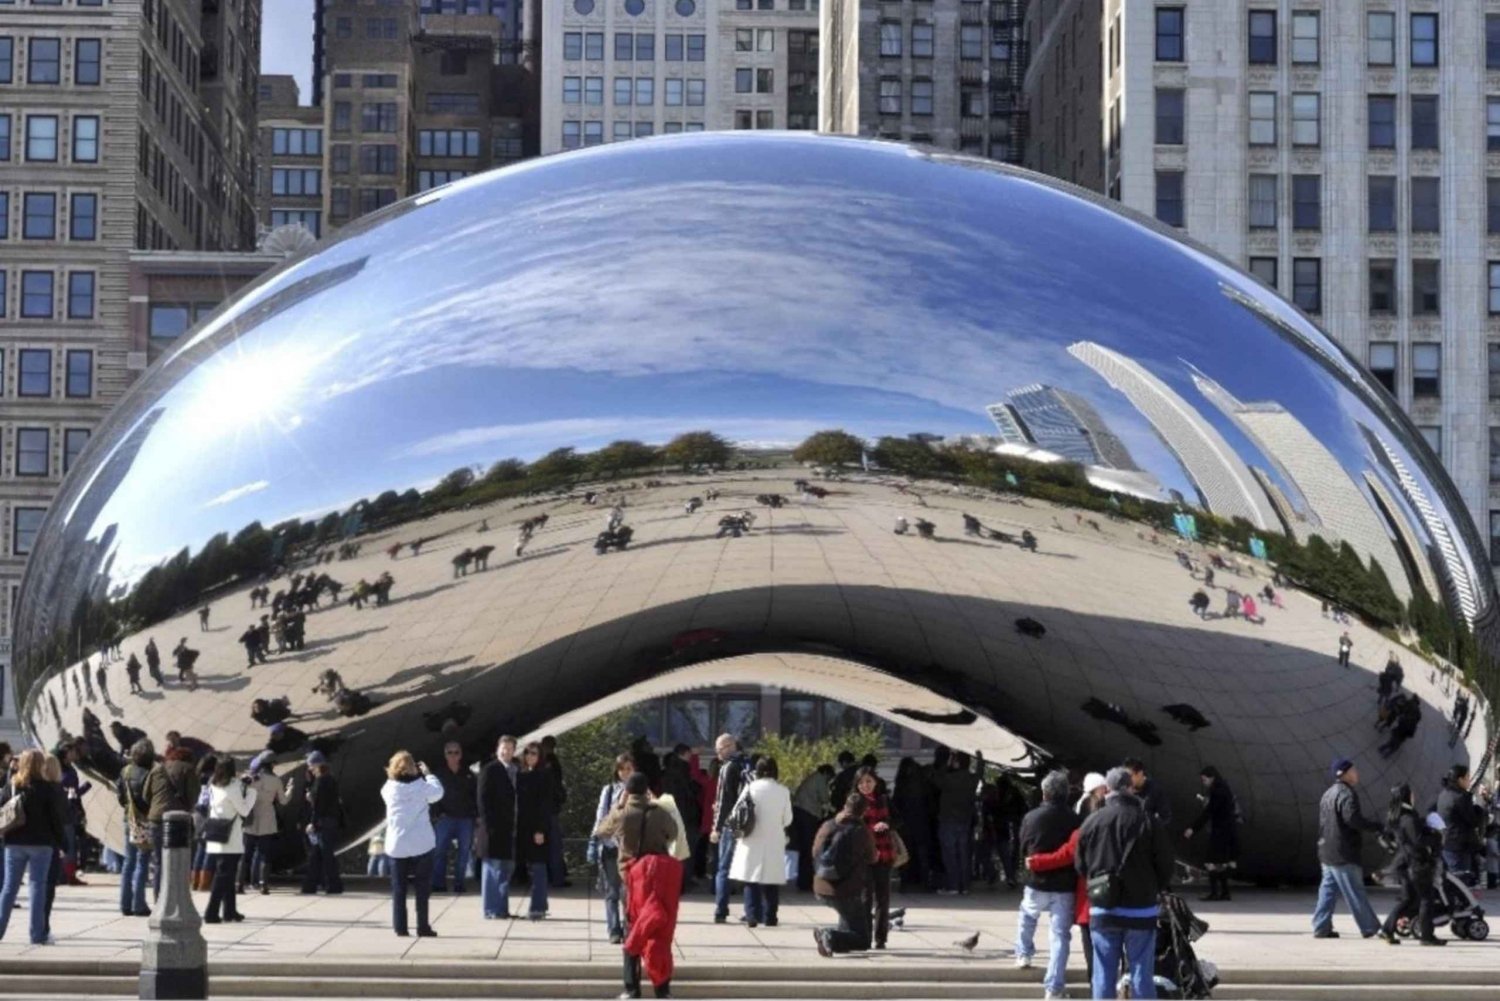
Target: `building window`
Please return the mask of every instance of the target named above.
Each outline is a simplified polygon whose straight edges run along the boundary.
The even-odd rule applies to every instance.
[[[1317,258],[1294,258],[1293,263],[1293,303],[1308,313],[1318,313],[1321,309],[1321,260]]]
[[[1500,315],[1500,264],[1491,261],[1488,265],[1488,311],[1490,315]],[[1490,349],[1492,361],[1491,370],[1494,370],[1493,359],[1498,345],[1491,344]]]
[[[7,113],[0,113],[0,162],[8,162],[11,158],[12,116]]]
[[[603,144],[603,122],[592,121],[584,123],[584,146],[596,146]]]
[[[1411,100],[1411,150],[1437,150],[1439,146],[1439,98],[1435,95],[1412,95]]]
[[[680,62],[684,60],[684,43],[682,34],[669,34],[665,36],[664,53],[664,61]]]
[[[604,57],[604,40],[605,36],[603,32],[587,32],[584,37],[584,58],[593,61],[602,61]]]
[[[901,22],[897,20],[885,20],[880,22],[880,44],[879,53],[882,58],[901,58],[903,50],[903,43]]]
[[[1277,94],[1273,92],[1250,92],[1249,97],[1249,141],[1251,145],[1275,145],[1277,141]]]
[[[14,38],[10,36],[0,36],[0,83],[9,84],[13,82],[14,76]]]
[[[565,76],[563,79],[562,100],[564,104],[581,104],[582,78],[575,76]]]
[[[885,115],[900,115],[902,108],[902,91],[900,77],[886,76],[879,79],[878,88],[878,113]]]
[[[1412,233],[1437,233],[1440,228],[1440,180],[1435,177],[1413,177],[1410,182],[1411,205],[1410,210],[1410,225]]]
[[[1438,15],[1434,13],[1411,14],[1410,25],[1411,32],[1410,47],[1410,62],[1412,67],[1432,67],[1438,65],[1439,55],[1438,44]]]
[[[635,61],[653,62],[655,58],[655,35],[648,33],[636,33],[635,38]]]
[[[1155,142],[1159,145],[1179,145],[1184,144],[1185,91],[1177,88],[1157,88],[1155,94]]]
[[[1292,63],[1297,64],[1317,64],[1320,60],[1320,17],[1317,12],[1307,11],[1297,11],[1292,13]]]
[[[1184,173],[1180,171],[1159,171],[1155,174],[1156,188],[1156,218],[1165,224],[1177,227],[1183,227],[1184,204]]]
[[[54,315],[54,274],[50,271],[22,271],[22,284],[21,317],[28,318],[51,319]]]
[[[439,66],[439,75],[446,76],[460,76],[468,74],[468,52],[461,50],[447,50],[440,53]]]
[[[735,111],[735,119],[734,130],[749,130],[753,128],[753,118],[751,110],[746,109],[739,109]]]
[[[1275,65],[1277,61],[1277,15],[1275,11],[1253,10],[1249,12],[1249,39],[1248,62],[1253,65]]]
[[[1395,260],[1370,260],[1368,273],[1369,281],[1369,311],[1373,314],[1387,314],[1396,312]]]
[[[563,41],[562,57],[566,60],[579,60],[583,58],[583,34],[579,32],[564,32]]]
[[[585,77],[584,82],[584,101],[585,105],[600,106],[604,105],[603,88],[603,77]]]
[[[1251,174],[1249,178],[1249,226],[1253,229],[1275,230],[1278,225],[1278,176],[1273,174]]]
[[[333,106],[332,128],[337,133],[347,133],[351,128],[351,102],[337,101]]]
[[[1490,541],[1490,556],[1492,564],[1500,565],[1500,511],[1491,511],[1489,517]]]
[[[1278,260],[1274,257],[1251,257],[1249,261],[1249,270],[1252,275],[1273,290],[1278,288]]]
[[[983,27],[976,24],[965,24],[960,27],[960,58],[967,60],[977,60],[983,57]]]
[[[931,22],[914,21],[911,26],[912,58],[932,58],[934,49],[934,26]]]
[[[634,35],[629,32],[616,32],[614,36],[615,61],[632,61],[634,52]]]
[[[664,81],[664,106],[675,107],[683,105],[683,80],[679,78],[669,78]]]
[[[1155,11],[1155,59],[1160,62],[1184,62],[1185,18],[1185,10],[1181,7],[1158,7]]]
[[[150,339],[154,341],[169,342],[183,335],[191,324],[190,308],[186,305],[164,304],[152,304],[149,309],[148,320],[148,330]]]
[[[1367,178],[1368,202],[1368,232],[1393,232],[1397,229],[1396,208],[1396,177],[1387,175],[1372,175]]]
[[[67,316],[71,319],[90,319],[94,315],[95,274],[91,271],[73,271],[68,276],[68,299]]]
[[[1292,175],[1293,227],[1300,230],[1321,230],[1321,177],[1317,175]]]
[[[286,225],[299,225],[305,228],[315,239],[321,235],[321,212],[317,210],[290,210],[272,209],[271,214],[271,224],[273,228]]]
[[[1442,426],[1422,425],[1417,428],[1422,437],[1439,461],[1443,461],[1442,436]]]
[[[101,40],[94,38],[80,38],[75,41],[74,72],[74,84],[80,86],[98,86],[101,80]]]
[[[31,38],[28,47],[28,67],[27,80],[28,84],[53,85],[61,83],[61,40],[57,38]]]
[[[1432,398],[1441,396],[1441,345],[1436,343],[1416,343],[1411,346],[1412,364],[1412,392],[1414,397]]]
[[[1488,14],[1485,18],[1485,38],[1486,68],[1491,69],[1500,69],[1500,14]]]
[[[18,353],[18,395],[25,397],[47,397],[51,395],[51,372],[52,354],[50,350],[42,349],[21,349]]]
[[[56,193],[27,192],[23,196],[23,239],[52,240],[56,238]]]
[[[98,116],[75,116],[72,120],[73,125],[72,144],[72,160],[76,163],[96,163],[99,158],[99,120]]]
[[[1315,147],[1320,145],[1320,94],[1303,92],[1293,94],[1291,99],[1292,131],[1292,142],[1294,146]]]
[[[349,219],[351,214],[351,189],[346,186],[332,187],[330,194],[330,218],[335,223],[342,222]]]
[[[367,102],[361,105],[361,129],[366,132],[393,133],[397,130],[397,106],[395,102]],[[429,94],[429,102],[436,95]]]
[[[69,428],[64,430],[63,470],[64,476],[68,473],[77,461],[92,434],[89,429],[79,428]]]
[[[756,78],[756,93],[765,94],[774,93],[774,70],[770,68],[759,68],[755,70]]]
[[[273,128],[273,155],[320,155],[322,130],[313,128],[308,129],[290,128]]]
[[[1491,234],[1500,233],[1500,178],[1490,177],[1487,181],[1487,232]]]
[[[358,189],[359,208],[361,215],[371,213],[392,204],[396,201],[396,192],[395,188],[371,187],[362,187]]]
[[[76,398],[86,398],[92,396],[93,352],[86,350],[68,350],[66,354],[66,396]]]
[[[17,476],[43,477],[49,475],[50,454],[49,432],[48,428],[18,428],[16,434],[16,465],[15,472]]]
[[[687,106],[704,106],[706,95],[706,81],[702,79],[690,79],[686,80],[687,88]],[[687,131],[695,131],[690,125]]]
[[[566,150],[577,149],[581,144],[581,123],[577,121],[563,121],[562,126],[562,148]]]
[[[1489,481],[1493,483],[1500,482],[1500,427],[1489,427],[1488,431],[1489,439]]]
[[[1395,14],[1390,12],[1369,12],[1367,18],[1368,64],[1372,66],[1394,66],[1396,45],[1395,34]]]
[[[0,191],[0,241],[8,240],[10,236],[9,227],[9,210],[10,198],[8,192]],[[3,311],[0,311],[0,319],[3,319]]]
[[[365,174],[377,174],[392,175],[397,172],[397,145],[388,143],[386,144],[362,144],[360,148],[361,172]],[[314,175],[311,179],[304,177],[304,187],[311,183],[312,190],[304,190],[303,194],[316,194],[319,182],[316,176],[319,171],[306,171]]]
[[[15,507],[13,512],[12,554],[16,556],[30,555],[45,514],[45,508],[25,507]]]
[[[321,168],[272,168],[272,193],[278,195],[293,195],[302,196],[317,195],[321,193]],[[365,151],[373,151],[379,147],[366,144],[361,147],[362,165],[369,172]]]
[[[1500,99],[1487,98],[1487,122],[1486,137],[1487,149],[1491,151],[1500,150]]]
[[[686,36],[687,48],[687,62],[705,62],[706,47],[705,34],[690,34]]]
[[[735,71],[735,93],[751,93],[753,90],[753,72],[751,68],[737,68]]]
[[[1412,273],[1412,316],[1436,315],[1440,313],[1440,293],[1441,289],[1439,260],[1414,259],[1411,263]]]
[[[1373,149],[1394,149],[1396,144],[1396,99],[1389,95],[1370,95],[1367,99],[1368,127],[1368,148]]]
[[[336,174],[348,173],[351,168],[351,145],[344,143],[337,143],[330,147],[331,157],[330,170]]]
[[[911,115],[931,116],[933,112],[934,82],[929,79],[913,79],[911,83]]]
[[[640,106],[651,106],[654,102],[654,77],[636,77],[635,82],[635,105]]]
[[[56,162],[58,158],[58,117],[53,115],[28,115],[26,119],[27,139],[27,151],[26,156],[29,161],[46,162]]]
[[[1391,394],[1395,396],[1397,383],[1398,345],[1394,342],[1370,342],[1368,352],[1368,368],[1373,377]]]

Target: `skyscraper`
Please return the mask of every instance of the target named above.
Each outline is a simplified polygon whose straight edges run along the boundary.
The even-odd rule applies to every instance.
[[[1281,525],[1268,499],[1243,460],[1221,434],[1209,424],[1189,402],[1134,360],[1094,342],[1079,342],[1070,346],[1068,352],[1103,377],[1113,388],[1122,393],[1153,426],[1158,435],[1178,459],[1209,511],[1223,518],[1243,518],[1260,530],[1274,530]]]
[[[1011,390],[1007,395],[1023,426],[1037,446],[1087,466],[1100,466],[1124,470],[1139,469],[1127,448],[1088,401],[1071,392],[1042,384],[1034,384]]]
[[[1242,402],[1219,383],[1195,371],[1192,379],[1202,394],[1256,444],[1284,481],[1293,485],[1305,502],[1312,531],[1329,543],[1348,542],[1363,560],[1379,562],[1397,597],[1406,602],[1412,595],[1405,562],[1398,556],[1384,522],[1349,472],[1303,423],[1277,402]]]

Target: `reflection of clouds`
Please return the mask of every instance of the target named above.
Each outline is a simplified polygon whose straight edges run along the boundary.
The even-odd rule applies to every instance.
[[[202,507],[209,508],[227,505],[244,497],[249,496],[267,489],[271,484],[266,480],[258,480],[231,489],[224,492],[204,503]]]

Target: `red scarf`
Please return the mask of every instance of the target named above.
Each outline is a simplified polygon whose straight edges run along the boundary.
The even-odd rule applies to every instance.
[[[624,865],[629,931],[624,943],[625,952],[641,958],[643,971],[655,987],[670,981],[673,971],[673,944],[684,872],[683,864],[669,855],[649,854],[629,861]]]
[[[865,795],[866,807],[863,820],[874,838],[877,854],[876,865],[892,865],[895,858],[894,847],[890,831],[890,813],[887,800],[877,795]],[[877,831],[876,824],[886,824],[885,830]]]

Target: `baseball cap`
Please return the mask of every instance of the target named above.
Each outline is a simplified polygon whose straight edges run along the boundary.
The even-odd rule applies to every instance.
[[[306,757],[306,764],[310,766],[321,766],[327,764],[327,757],[320,751],[314,750]]]
[[[1332,773],[1334,778],[1339,778],[1346,772],[1354,767],[1354,763],[1351,759],[1345,758],[1339,758],[1334,761],[1332,765]]]

